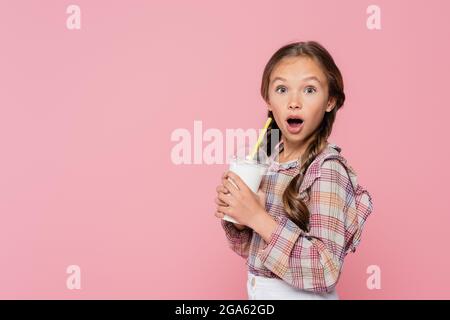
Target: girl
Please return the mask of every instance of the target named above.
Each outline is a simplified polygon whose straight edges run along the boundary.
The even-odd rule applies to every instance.
[[[264,177],[258,194],[253,193],[237,175],[227,170],[222,177],[222,182],[216,189],[218,195],[215,200],[217,207],[216,217],[221,218],[226,214],[235,219],[239,224],[221,220],[229,246],[240,256],[247,259],[248,273],[247,288],[249,299],[338,299],[335,287],[341,274],[344,258],[350,251],[354,252],[359,243],[364,224],[373,209],[371,196],[357,181],[357,174],[340,153],[341,147],[326,141],[331,134],[337,111],[343,106],[345,98],[341,73],[328,51],[316,41],[290,43],[275,52],[264,69],[261,87],[261,94],[267,105],[269,117],[273,119],[268,135],[275,130],[279,130],[280,141],[272,148],[267,141],[267,153],[276,160],[269,169],[271,173]],[[228,179],[232,179],[237,189]]]

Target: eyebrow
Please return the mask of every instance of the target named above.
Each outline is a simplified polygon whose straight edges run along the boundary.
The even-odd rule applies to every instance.
[[[321,83],[321,81],[315,76],[310,76],[306,77],[302,79],[303,81],[314,80],[318,82],[320,85]],[[285,78],[279,77],[275,77],[272,81],[271,83],[274,83],[276,80],[287,81]]]

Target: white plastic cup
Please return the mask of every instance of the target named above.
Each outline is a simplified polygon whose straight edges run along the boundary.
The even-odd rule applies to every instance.
[[[231,159],[229,169],[231,171],[238,175],[249,188],[251,190],[255,193],[257,193],[261,183],[263,176],[267,173],[268,165],[260,163],[254,160],[243,159],[233,156]],[[231,217],[227,215],[224,215],[223,219],[234,223],[239,224],[236,220]],[[235,183],[229,178],[227,179],[233,184]]]

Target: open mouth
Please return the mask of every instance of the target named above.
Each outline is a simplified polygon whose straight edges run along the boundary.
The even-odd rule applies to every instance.
[[[293,134],[299,133],[301,129],[303,126],[304,120],[298,117],[289,117],[287,120],[288,127],[288,131]]]
[[[287,121],[289,125],[293,126],[300,125],[303,123],[303,120],[299,118],[289,118]]]

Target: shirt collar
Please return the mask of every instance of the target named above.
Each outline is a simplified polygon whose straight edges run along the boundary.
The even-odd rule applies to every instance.
[[[269,166],[269,170],[276,171],[291,169],[296,167],[299,171],[300,167],[300,159],[297,159],[282,163],[278,162],[280,152],[284,149],[284,144],[282,140],[274,147],[273,157],[272,155],[271,158],[271,165]],[[322,152],[327,154],[331,152],[334,153],[338,152],[339,154],[342,149],[337,145],[333,143],[328,143],[328,144],[324,151]]]

